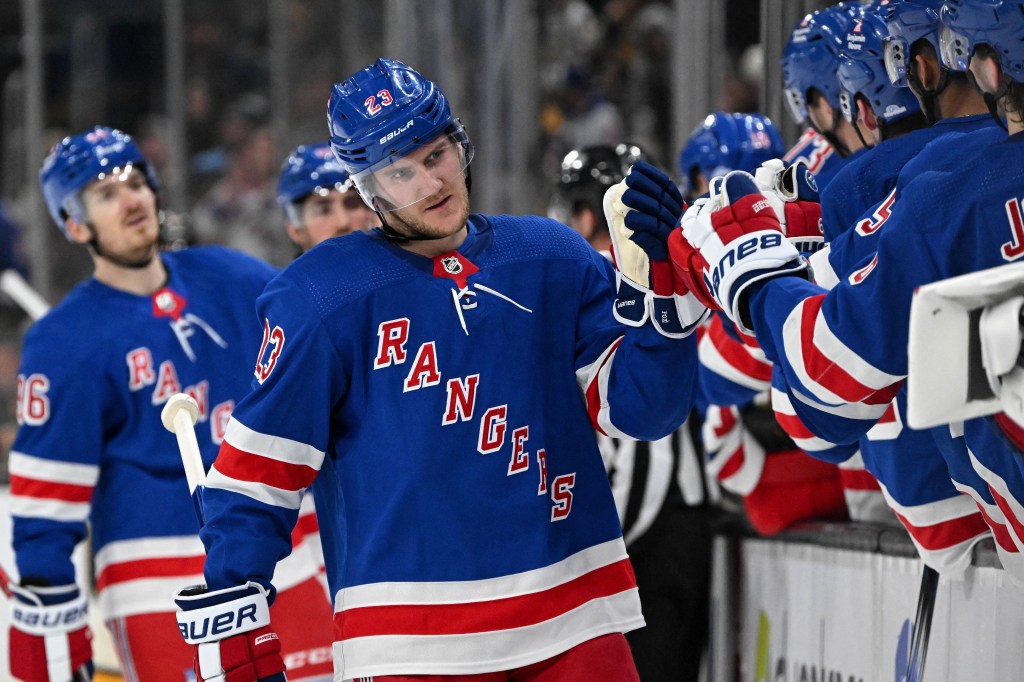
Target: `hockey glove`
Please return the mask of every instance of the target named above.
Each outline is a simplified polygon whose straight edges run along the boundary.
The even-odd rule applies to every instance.
[[[703,260],[692,257],[689,262],[677,263],[680,267],[702,268],[708,293],[743,333],[753,334],[744,293],[750,285],[762,280],[788,274],[806,274],[807,264],[793,245],[785,240],[778,220],[768,201],[758,190],[750,173],[733,171],[717,182],[713,183],[710,198],[696,210],[689,209],[682,218],[683,237],[696,249]]]
[[[86,682],[92,679],[93,670],[87,599],[75,585],[47,587],[9,585],[11,625],[9,636],[10,671],[14,678],[28,682]]]
[[[1024,332],[1021,314],[1024,307],[1024,297],[1016,296],[996,304],[987,306],[983,309],[979,323],[979,332],[982,360],[989,385],[994,395],[1000,400],[1003,412],[1019,425],[1024,425],[1024,367],[1022,361],[1024,354]]]
[[[209,592],[205,585],[192,586],[175,593],[175,602],[179,609],[176,614],[180,632],[187,643],[194,646],[194,670],[198,680],[224,682],[285,682],[285,665],[282,658],[280,641],[277,634],[271,629],[267,590],[259,583],[249,582],[245,585]]]
[[[619,296],[616,305],[616,317],[626,324],[638,326],[650,315],[655,326],[661,334],[673,338],[687,337],[708,314],[704,305],[690,293],[683,282],[675,278],[669,257],[667,241],[684,207],[682,197],[672,180],[657,168],[640,160],[631,169],[624,181],[609,189],[605,196],[605,212],[613,245],[613,258],[620,273]],[[636,310],[639,300],[643,301],[643,310]]]
[[[821,207],[816,183],[813,175],[802,160],[787,168],[780,159],[773,159],[763,163],[754,173],[754,179],[759,191],[763,193],[775,211],[783,230],[787,237],[801,253],[809,254],[817,251],[825,245],[821,223]]]

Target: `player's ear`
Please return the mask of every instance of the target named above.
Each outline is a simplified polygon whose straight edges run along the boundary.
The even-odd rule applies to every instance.
[[[868,130],[873,131],[877,130],[877,118],[874,112],[864,99],[857,98],[856,103],[858,111],[858,120],[861,121]]]
[[[67,233],[76,243],[85,244],[89,242],[92,238],[91,230],[83,223],[77,222],[69,217],[65,219],[65,225]]]
[[[915,65],[915,71],[922,86],[926,91],[932,91],[937,87],[940,75],[940,68],[936,57],[927,57],[922,54],[916,54],[913,58]]]

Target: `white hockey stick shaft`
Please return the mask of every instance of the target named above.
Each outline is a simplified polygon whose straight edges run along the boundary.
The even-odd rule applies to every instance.
[[[33,320],[37,320],[47,313],[50,306],[42,296],[32,288],[30,284],[14,269],[6,269],[0,275],[0,289],[19,305]]]
[[[181,392],[172,396],[165,405],[161,413],[161,420],[166,428],[175,434],[187,480],[190,494],[194,494],[197,488],[205,484],[205,469],[195,433],[194,426],[198,419],[198,403],[191,397]]]

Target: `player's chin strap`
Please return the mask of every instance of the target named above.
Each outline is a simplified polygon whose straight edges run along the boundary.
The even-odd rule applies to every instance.
[[[445,238],[443,237],[432,237],[421,235],[414,235],[410,236],[398,232],[392,227],[388,223],[384,214],[389,211],[384,211],[376,206],[384,200],[377,198],[374,202],[374,210],[381,222],[380,230],[390,242],[400,245],[415,241],[430,241]],[[471,195],[472,178],[468,164],[465,169],[465,177],[467,190],[467,194]]]
[[[839,139],[835,131],[839,124],[842,115],[839,109],[833,107],[832,124],[829,130],[820,129],[810,118],[806,119],[808,123],[813,130],[824,137],[838,154],[843,158],[850,156],[851,152],[848,146]]]

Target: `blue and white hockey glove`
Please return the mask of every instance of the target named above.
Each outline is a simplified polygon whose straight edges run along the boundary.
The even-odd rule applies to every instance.
[[[688,244],[699,253],[707,292],[724,312],[744,333],[753,334],[743,294],[750,285],[761,280],[789,274],[805,274],[808,267],[795,246],[785,239],[778,219],[768,200],[759,192],[752,176],[744,171],[733,171],[717,182],[713,182],[709,199],[705,203],[696,204],[684,214],[681,223],[683,236]]]
[[[245,585],[209,592],[205,585],[192,586],[181,590],[175,594],[179,630],[186,642],[194,647],[194,670],[198,680],[222,682],[287,682],[279,637],[271,627],[267,590],[259,583],[249,582]]]
[[[773,159],[763,163],[754,173],[754,179],[759,191],[766,197],[772,206],[787,237],[801,253],[808,254],[814,253],[825,246],[821,221],[821,208],[816,181],[803,160],[787,167],[780,159]]]
[[[639,326],[650,316],[657,330],[666,337],[681,338],[688,336],[709,313],[706,308],[675,275],[669,257],[667,241],[685,205],[677,188],[669,177],[652,165],[639,160],[631,169],[625,180],[610,188],[605,196],[604,207],[612,242],[613,259],[619,272],[618,296],[615,309],[615,316],[626,325]]]
[[[87,599],[74,584],[54,587],[8,585],[10,600],[9,662],[12,676],[25,682],[86,682],[92,679],[93,668]]]

